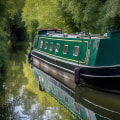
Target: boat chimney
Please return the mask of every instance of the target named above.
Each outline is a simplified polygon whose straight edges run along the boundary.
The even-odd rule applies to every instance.
[[[46,36],[49,36],[49,33],[46,33]]]
[[[68,34],[66,33],[63,34],[64,37],[68,37]]]

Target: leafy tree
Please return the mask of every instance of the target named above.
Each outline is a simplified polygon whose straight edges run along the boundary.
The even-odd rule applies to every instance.
[[[14,33],[15,35],[18,29],[24,29],[23,26],[23,24],[19,21],[20,19],[17,18],[20,18],[20,17],[19,11],[22,10],[24,3],[24,1],[19,0],[15,1],[17,0],[0,0],[0,81],[3,81],[4,77],[5,79],[7,69],[8,55],[8,43],[10,43],[9,40]],[[13,34],[13,28],[15,30],[16,28],[16,30]],[[14,16],[18,13],[19,14],[18,16]],[[14,25],[14,27],[10,27],[12,26]],[[13,42],[12,39],[11,41]],[[15,19],[18,19],[18,20],[17,20]]]
[[[12,43],[21,42],[25,40],[27,35],[26,30],[25,26],[24,28],[24,23],[21,18],[21,11],[18,11],[18,12],[13,15],[15,16],[12,16],[12,18],[8,15],[7,19],[6,20],[6,24],[5,28],[8,33],[9,33],[9,37]]]
[[[33,38],[33,36],[38,29],[43,28],[56,28],[64,30],[66,30],[66,26],[64,21],[57,11],[57,1],[53,0],[36,0],[32,1],[30,0],[26,0],[25,3],[25,7],[23,9],[22,18],[24,22],[25,20],[25,26],[27,27],[27,31],[31,37],[32,40]]]
[[[107,0],[103,7],[103,9],[101,11],[101,21],[105,26],[109,27],[113,27],[113,25],[116,29],[120,29],[120,1],[118,0]]]
[[[77,29],[75,28],[76,26],[79,31],[88,31],[94,33],[102,33],[106,32],[106,28],[109,27],[113,26],[118,29],[120,28],[120,12],[119,14],[120,8],[120,1],[118,0],[58,0],[59,6],[59,10],[61,14],[65,20],[67,24],[67,25],[71,26],[72,25],[72,29]],[[70,23],[71,21],[75,24],[73,25]]]

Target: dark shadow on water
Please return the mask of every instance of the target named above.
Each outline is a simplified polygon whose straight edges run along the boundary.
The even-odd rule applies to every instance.
[[[13,45],[12,46],[9,51],[9,58],[12,62],[12,60],[17,61],[18,64],[23,63],[21,62],[25,61],[25,56],[27,53],[27,49],[29,46],[29,42],[21,42],[17,43]]]
[[[76,102],[80,103],[87,108],[91,110],[98,115],[106,116],[104,117],[106,118],[116,120],[120,120],[120,95],[116,94],[109,93],[101,91],[95,90],[90,88],[78,86],[75,90],[75,98]]]

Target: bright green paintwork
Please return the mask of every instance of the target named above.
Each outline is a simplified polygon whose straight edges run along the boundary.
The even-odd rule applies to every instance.
[[[113,65],[120,64],[120,31],[116,31],[114,32],[110,32],[110,38],[106,39],[104,39],[100,40],[99,47],[95,63],[95,65],[102,66],[108,66]]]
[[[108,37],[99,39],[101,38],[100,37],[93,39],[89,39],[71,38],[64,38],[56,37],[40,36],[36,35],[34,45],[34,49],[41,52],[57,58],[71,62],[73,62],[79,64],[84,64],[90,66],[109,66],[113,65],[120,64],[120,46],[119,48],[120,42],[120,31],[112,31],[107,33]],[[78,46],[80,47],[78,56],[73,56],[73,54],[74,46]],[[63,54],[63,49],[64,45],[68,45],[68,52],[67,54]],[[61,44],[60,45],[60,49],[59,52],[55,52],[55,48],[57,43]],[[49,49],[50,43],[53,42],[53,49],[51,52]],[[41,39],[42,40],[44,41],[43,46],[42,48],[38,47],[40,46]],[[48,48],[46,49],[44,49],[45,44],[46,40],[48,43]],[[86,60],[87,56],[89,58],[88,63]],[[88,51],[90,51],[89,57],[88,55]]]
[[[36,36],[35,39],[34,45],[34,49],[40,50],[39,51],[47,54],[60,59],[76,63],[85,63],[85,59],[88,45],[88,41],[87,40],[83,41],[82,40],[82,39],[65,38],[61,38],[45,37],[39,37],[38,46],[37,48],[37,44],[38,36]],[[73,56],[74,46],[79,46],[80,49],[79,50],[78,56]],[[63,51],[64,45],[68,45],[68,50],[67,54],[63,54]],[[60,45],[60,47],[59,52],[55,52],[56,44],[59,43]],[[53,45],[53,50],[51,51],[49,51],[49,47],[51,42],[55,43]],[[45,41],[43,44],[43,47],[41,48],[39,47],[41,42],[41,40]],[[47,41],[48,43],[48,48],[46,49],[44,49],[45,43]],[[81,55],[79,58],[79,54],[81,53]],[[84,49],[81,49],[82,48]]]
[[[48,41],[48,47],[50,43],[51,42],[55,43],[53,45],[53,50],[51,51],[49,51],[49,46],[47,50],[44,50],[44,45],[43,43],[43,48],[42,49],[38,48],[39,50],[44,51],[49,54],[54,56],[55,57],[65,60],[70,61],[74,60],[72,61],[74,62],[78,62],[79,58],[79,56],[75,57],[77,56],[73,56],[74,45],[75,46],[81,46],[81,42],[83,42],[81,40],[77,41],[79,40],[74,41],[74,39],[69,39],[65,38],[67,39],[59,38],[54,38],[54,39],[49,37],[49,39],[40,38],[40,42],[42,40]],[[68,45],[68,53],[67,54],[63,54],[63,51],[64,45]],[[57,43],[61,44],[60,45],[59,52],[55,52],[55,48]]]

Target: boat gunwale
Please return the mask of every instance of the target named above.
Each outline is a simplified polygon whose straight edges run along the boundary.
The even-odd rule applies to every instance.
[[[98,78],[120,78],[120,75],[109,75],[105,76],[101,75],[102,76],[98,75],[92,75],[84,74],[80,73],[81,76],[85,77]]]
[[[61,59],[54,57],[54,59],[58,59],[56,60],[61,61],[69,63],[74,65],[78,65],[78,67],[82,68],[86,68],[90,69],[88,68],[93,69],[91,68],[96,69],[107,68],[120,67],[120,64],[113,65],[107,66],[91,66],[80,64],[75,63],[63,60],[64,59]],[[43,52],[38,51],[38,49],[33,49],[35,50],[31,50],[38,53],[44,55],[46,54],[47,55],[46,53],[41,53]],[[49,56],[52,58],[52,56],[48,55]],[[32,53],[32,55],[33,55],[33,54]],[[38,58],[39,58],[39,57],[38,56]],[[41,59],[41,58],[40,57],[40,59]]]
[[[32,54],[32,56],[33,56],[45,62],[46,63],[47,63],[55,67],[66,71],[67,72],[74,74],[74,71],[72,71],[68,69],[62,67],[49,62],[39,57]]]

